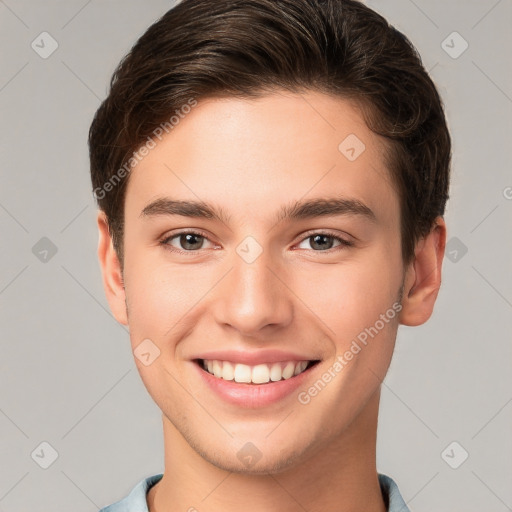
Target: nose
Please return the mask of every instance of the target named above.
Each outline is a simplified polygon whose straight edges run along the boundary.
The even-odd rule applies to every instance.
[[[233,266],[217,288],[214,304],[214,317],[219,325],[229,326],[236,330],[245,337],[261,337],[262,333],[272,329],[284,328],[292,322],[293,312],[293,293],[286,283],[287,277],[281,265],[276,265],[264,252],[255,261],[249,263],[235,253],[233,260]]]

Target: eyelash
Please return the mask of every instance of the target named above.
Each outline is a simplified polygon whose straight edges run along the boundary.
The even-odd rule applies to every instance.
[[[204,232],[193,230],[188,230],[186,231],[179,232],[166,237],[159,241],[159,244],[163,246],[166,249],[179,254],[194,254],[201,250],[201,249],[187,251],[170,246],[168,242],[184,234],[191,234],[202,237],[211,242],[208,237]],[[300,243],[316,235],[322,235],[330,237],[341,243],[339,246],[325,250],[316,251],[311,249],[314,253],[327,253],[331,254],[336,249],[352,247],[354,246],[354,242],[342,238],[328,231],[317,231],[313,232],[308,232],[300,241]]]

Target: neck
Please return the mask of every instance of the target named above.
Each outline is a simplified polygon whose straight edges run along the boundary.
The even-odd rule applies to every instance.
[[[363,510],[370,512],[387,512],[380,488],[375,463],[377,418],[380,393],[378,389],[354,421],[329,444],[280,473],[259,475],[229,472],[214,466],[202,457],[191,447],[168,419],[163,416],[165,456],[165,469],[163,478],[150,489],[147,498],[149,512],[175,512],[187,510],[235,512],[241,509],[250,512],[265,510],[271,512],[295,512],[299,510],[330,512],[353,512]]]

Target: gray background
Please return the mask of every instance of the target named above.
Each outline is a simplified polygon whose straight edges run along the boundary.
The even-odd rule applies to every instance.
[[[104,295],[96,253],[95,206],[88,177],[87,131],[117,62],[152,22],[174,4],[168,1],[100,0],[6,0],[0,2],[0,155],[1,159],[0,218],[0,314],[1,336],[0,371],[0,511],[93,511],[125,496],[140,479],[164,470],[160,412],[143,387],[133,361],[127,331],[112,318]],[[510,162],[512,88],[511,41],[512,1],[375,0],[366,2],[412,39],[443,96],[453,140],[453,176],[447,216],[449,243],[444,263],[443,284],[432,319],[420,328],[401,327],[393,362],[384,384],[378,436],[378,470],[394,477],[412,511],[503,511],[512,509],[512,342],[512,236],[512,176]],[[56,51],[44,60],[30,45],[45,30],[59,43]],[[448,36],[456,30],[470,46],[455,59],[463,40]],[[51,449],[41,442],[48,442],[59,456],[46,470],[40,466],[52,462]],[[51,48],[49,39],[45,39],[45,51]]]

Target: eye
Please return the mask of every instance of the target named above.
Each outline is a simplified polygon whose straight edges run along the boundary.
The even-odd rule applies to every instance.
[[[186,231],[169,236],[160,241],[161,244],[172,250],[179,252],[190,252],[204,248],[204,242],[209,241],[204,233],[193,231]],[[178,246],[176,248],[175,242]]]
[[[166,237],[160,241],[160,244],[175,252],[182,253],[193,252],[204,248],[205,242],[213,244],[204,233],[196,231],[184,231]],[[311,233],[302,240],[301,244],[310,243],[310,247],[316,252],[327,252],[334,247],[353,247],[354,243],[337,235],[326,232],[318,232],[316,233]],[[299,248],[306,248],[299,245]]]
[[[338,241],[338,246],[349,247],[354,246],[354,243],[338,236],[327,232],[319,232],[311,234],[302,240],[301,244],[305,242],[310,243],[310,247],[311,247],[317,252],[322,252],[327,251],[332,248],[334,241]]]

